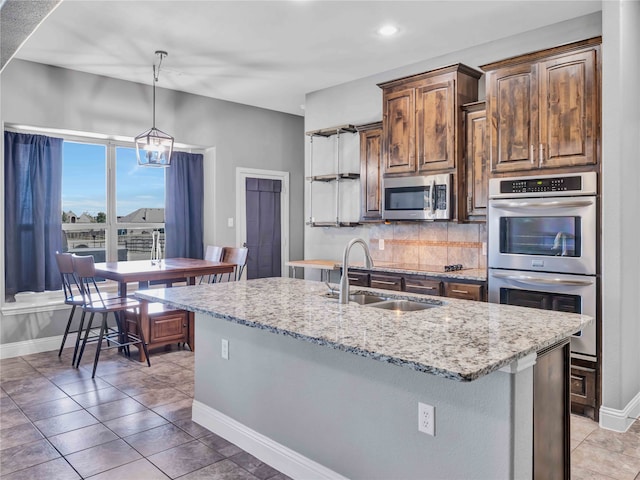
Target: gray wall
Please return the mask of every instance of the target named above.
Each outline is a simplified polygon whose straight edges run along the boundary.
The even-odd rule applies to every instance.
[[[532,430],[532,367],[516,375],[497,372],[472,382],[462,383],[388,364],[198,313],[196,317],[197,342],[195,370],[195,399],[338,473],[352,479],[378,479],[471,478],[476,479],[529,478],[531,468]],[[417,431],[418,401],[435,406],[435,438]],[[229,340],[229,360],[221,360],[220,347],[222,338]]]
[[[160,88],[157,91],[157,127],[174,135],[177,142],[202,147],[216,147],[215,183],[206,187],[214,190],[214,201],[205,206],[205,212],[209,212],[205,219],[205,242],[223,245],[236,245],[236,229],[227,227],[227,217],[236,217],[235,204],[235,168],[240,167],[285,171],[290,172],[290,259],[302,258],[303,246],[303,118],[297,116]],[[1,73],[1,122],[40,127],[99,133],[108,135],[132,137],[149,128],[151,121],[151,90],[150,86],[19,60],[12,60]],[[15,316],[2,321],[2,343],[29,339],[16,334],[25,329],[4,327],[6,323],[23,321],[23,317]],[[36,338],[45,335],[45,330],[28,329]],[[58,324],[56,330],[60,333],[64,325]]]
[[[640,2],[634,1],[615,2],[603,1],[603,48],[602,177],[602,226],[603,268],[602,281],[603,303],[603,406],[617,410],[623,410],[634,397],[640,394],[640,250],[637,245],[640,234],[640,193],[638,187],[640,183],[640,99],[637,82],[640,77]],[[635,404],[635,415],[640,415],[640,404]]]

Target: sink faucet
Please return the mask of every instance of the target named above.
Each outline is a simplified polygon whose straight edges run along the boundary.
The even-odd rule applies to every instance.
[[[340,304],[347,304],[349,300],[349,290],[348,267],[348,260],[351,247],[356,244],[360,244],[363,248],[365,253],[365,266],[368,270],[373,267],[373,261],[371,257],[367,243],[362,238],[353,238],[346,246],[343,254],[342,275],[340,282],[339,301]]]

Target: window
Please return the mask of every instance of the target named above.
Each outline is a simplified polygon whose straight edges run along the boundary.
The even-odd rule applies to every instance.
[[[153,230],[159,230],[161,245],[164,249],[164,228],[165,168],[138,167],[135,148],[111,142],[85,142],[65,139],[63,146],[63,173],[62,196],[63,226],[65,249],[72,253],[93,255],[96,262],[137,260],[150,258]]]

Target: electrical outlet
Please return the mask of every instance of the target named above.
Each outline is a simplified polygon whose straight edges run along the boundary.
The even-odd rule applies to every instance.
[[[228,227],[231,228],[234,226],[234,218],[232,217],[228,217]]]
[[[223,359],[228,360],[229,358],[229,344],[227,339],[222,339],[221,344],[221,356]]]
[[[379,250],[384,250],[385,248],[385,240],[383,239],[379,239]]]
[[[433,436],[435,436],[435,408],[434,406],[422,403],[419,402],[418,407],[419,415],[418,430],[423,433]]]

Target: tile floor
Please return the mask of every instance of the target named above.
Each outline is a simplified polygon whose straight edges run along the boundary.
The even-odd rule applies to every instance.
[[[152,368],[118,355],[115,349],[102,352],[95,380],[90,379],[94,350],[85,352],[81,369],[70,368],[72,349],[65,349],[60,360],[55,351],[0,360],[0,476],[2,480],[35,479],[59,480],[86,478],[98,480],[130,478],[149,480],[175,478],[186,479],[290,480],[285,476],[229,442],[191,421],[191,404],[194,390],[193,369],[194,354],[184,349],[152,354]]]
[[[95,380],[90,379],[93,351],[86,351],[81,369],[70,368],[72,350],[66,348],[61,359],[56,351],[0,360],[0,476],[5,480],[45,478],[55,480],[86,478],[99,480],[129,478],[150,480],[172,478],[191,479],[287,480],[287,477],[234,445],[191,421],[191,405],[193,394],[193,354],[185,349],[152,354],[152,368],[118,355],[114,349],[102,353]],[[623,434],[600,429],[596,423],[582,417],[572,416],[572,480],[599,479],[640,480],[640,422],[636,421],[629,431]]]

